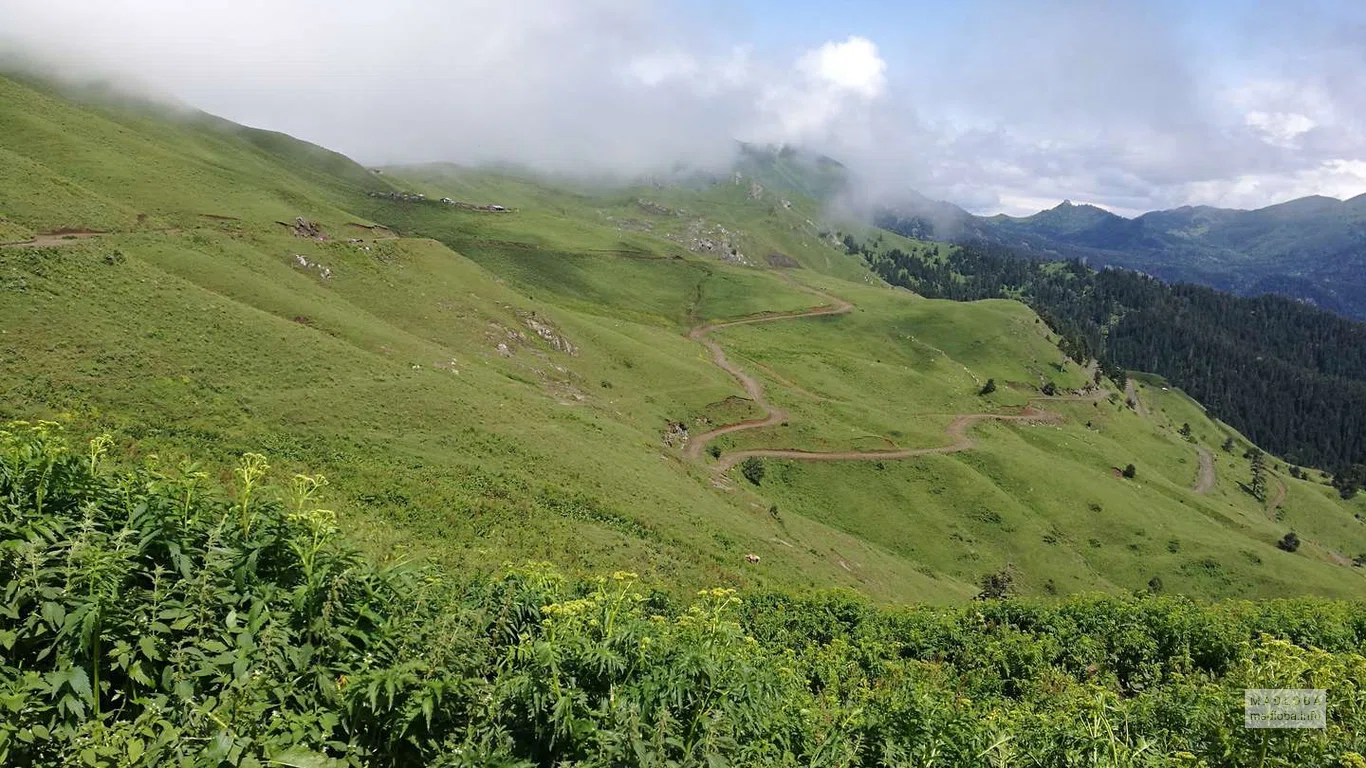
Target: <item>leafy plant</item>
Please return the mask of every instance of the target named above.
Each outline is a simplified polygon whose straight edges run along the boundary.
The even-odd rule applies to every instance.
[[[1014,575],[1009,569],[1004,569],[984,575],[980,582],[981,590],[977,596],[976,600],[1000,600],[1006,598],[1010,593],[1013,587]]]

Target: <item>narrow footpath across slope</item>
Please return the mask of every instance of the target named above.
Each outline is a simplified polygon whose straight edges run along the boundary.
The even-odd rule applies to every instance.
[[[1133,379],[1127,379],[1125,392],[1127,401],[1131,402],[1137,414],[1141,417],[1145,419],[1149,418],[1149,413],[1146,405],[1137,389]]]
[[[1207,494],[1213,489],[1216,479],[1214,460],[1214,455],[1209,449],[1202,446],[1197,447],[1199,466],[1199,470],[1196,484],[1194,488],[1195,492],[1202,495]]]
[[[1266,507],[1267,513],[1274,517],[1276,512],[1284,503],[1288,493],[1288,488],[1286,484],[1278,478],[1273,476],[1275,486],[1268,500]]]
[[[41,234],[27,240],[0,243],[0,247],[51,247],[65,245],[81,240],[104,236],[111,233],[96,231],[68,231],[46,234]]]

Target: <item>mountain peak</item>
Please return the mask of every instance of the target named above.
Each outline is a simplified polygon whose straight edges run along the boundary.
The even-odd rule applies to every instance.
[[[1052,222],[1056,224],[1064,224],[1069,228],[1083,226],[1091,226],[1113,220],[1118,220],[1123,218],[1104,209],[1088,203],[1076,204],[1069,200],[1065,200],[1056,206],[1025,218],[1025,220],[1039,222]]]
[[[1075,203],[1069,199],[1064,199],[1062,202],[1047,211],[1042,211],[1041,213],[1052,211],[1067,211],[1076,212],[1099,213],[1108,216],[1117,216],[1104,208],[1088,203]]]
[[[1337,198],[1320,195],[1310,195],[1259,209],[1255,212],[1272,215],[1282,215],[1300,216],[1335,212],[1345,204]]]

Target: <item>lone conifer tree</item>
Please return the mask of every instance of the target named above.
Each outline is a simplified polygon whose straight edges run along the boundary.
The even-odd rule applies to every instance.
[[[1266,482],[1264,462],[1264,454],[1259,450],[1254,450],[1252,456],[1252,475],[1250,487],[1251,492],[1254,497],[1260,500],[1265,500],[1267,484]]]

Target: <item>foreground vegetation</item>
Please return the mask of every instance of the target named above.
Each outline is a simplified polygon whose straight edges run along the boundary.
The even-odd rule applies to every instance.
[[[52,423],[12,424],[0,437],[0,701],[0,764],[41,766],[794,765],[1360,766],[1366,747],[1366,605],[1320,600],[1214,603],[1144,596],[1084,597],[1055,602],[990,600],[949,607],[878,609],[850,594],[737,593],[715,588],[684,602],[645,587],[630,573],[579,583],[539,565],[469,580],[414,564],[376,565],[344,545],[322,500],[325,479],[297,474],[278,487],[264,456],[245,455],[224,490],[192,463],[168,468],[153,460],[129,472],[112,468],[107,436],[72,451]],[[1241,689],[1249,687],[1326,688],[1329,726],[1322,730],[1250,730],[1243,728]]]

